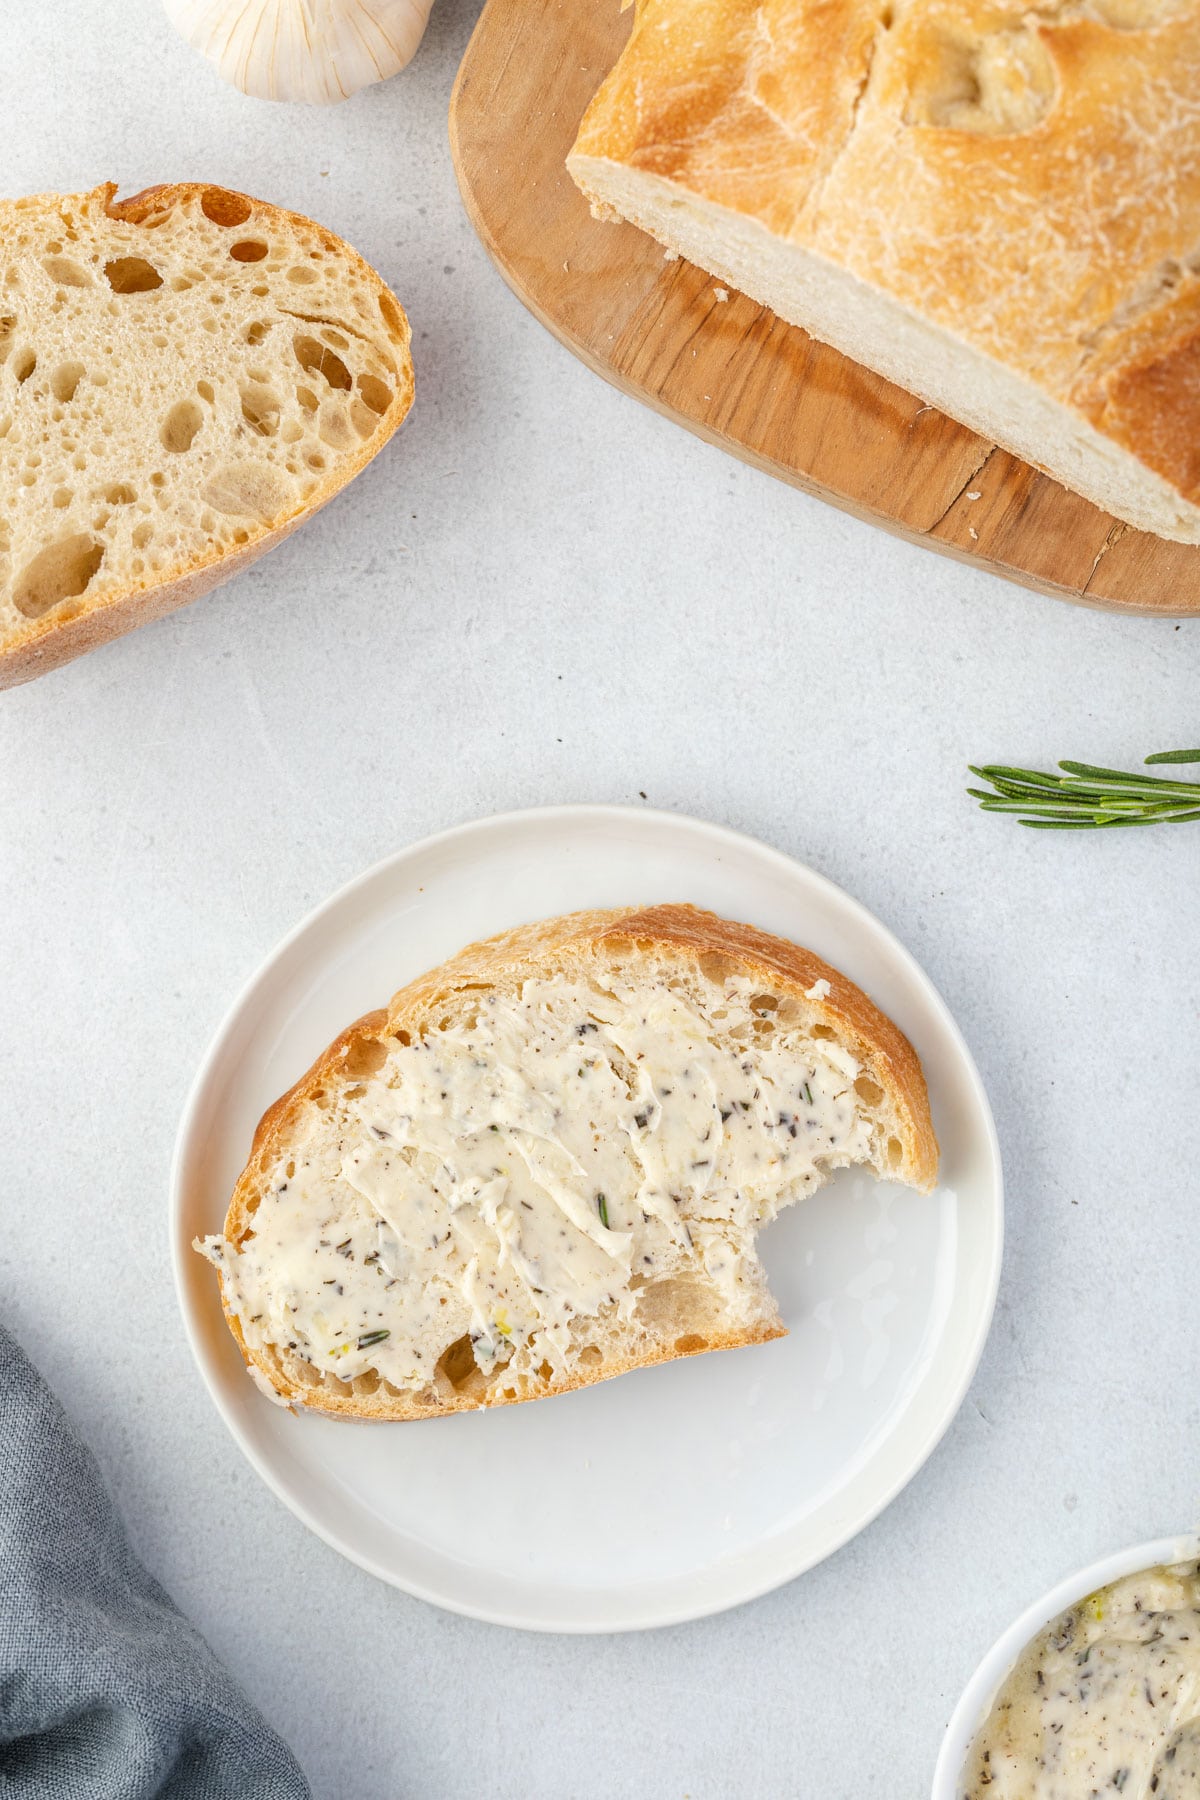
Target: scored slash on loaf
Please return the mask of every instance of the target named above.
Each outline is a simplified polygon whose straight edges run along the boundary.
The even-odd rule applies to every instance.
[[[1188,0],[1049,0],[1015,12],[968,0],[639,0],[633,33],[585,116],[567,166],[599,216],[626,218],[684,257],[1133,525],[1188,544],[1200,542],[1200,57],[1200,8]]]
[[[269,1397],[346,1417],[405,1420],[546,1397],[682,1355],[767,1341],[784,1331],[754,1246],[757,1230],[850,1163],[929,1192],[939,1159],[920,1062],[905,1037],[848,978],[797,945],[682,904],[580,913],[527,926],[468,948],[350,1027],[264,1116],[220,1233],[195,1244],[218,1270],[225,1314],[254,1379]]]
[[[255,559],[337,493],[385,444],[409,410],[414,390],[408,321],[395,296],[356,251],[314,222],[241,194],[199,183],[157,187],[119,203],[110,182],[86,194],[0,201],[0,688],[29,679],[198,596]]]

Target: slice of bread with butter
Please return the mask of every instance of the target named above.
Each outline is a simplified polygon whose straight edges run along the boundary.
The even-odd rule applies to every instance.
[[[755,1251],[756,1230],[850,1163],[928,1192],[939,1161],[921,1066],[909,1042],[852,982],[804,948],[684,904],[579,913],[520,928],[466,949],[351,1026],[264,1116],[220,1234],[196,1244],[218,1270],[225,1313],[258,1386],[282,1402],[364,1419],[410,1419],[549,1396],[680,1355],[771,1340],[784,1330]]]

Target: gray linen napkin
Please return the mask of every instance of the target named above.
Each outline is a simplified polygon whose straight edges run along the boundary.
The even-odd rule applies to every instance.
[[[96,1464],[37,1372],[4,1328],[0,1326],[0,1795],[5,1800],[311,1800],[309,1786],[289,1750],[251,1706],[199,1636],[134,1557]]]

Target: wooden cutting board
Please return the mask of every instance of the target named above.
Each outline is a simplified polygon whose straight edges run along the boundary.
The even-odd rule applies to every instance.
[[[707,440],[790,483],[900,535],[1053,595],[1101,608],[1162,615],[1200,614],[1200,548],[1170,543],[1132,529],[738,293],[720,302],[712,278],[682,260],[667,262],[660,246],[629,225],[597,223],[563,166],[585,106],[618,55],[633,16],[612,0],[487,0],[458,75],[451,104],[450,135],[458,179],[469,217],[505,279],[535,316],[600,375]]]

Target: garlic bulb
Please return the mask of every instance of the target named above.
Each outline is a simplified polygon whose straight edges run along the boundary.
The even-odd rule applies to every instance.
[[[325,104],[343,100],[362,87],[394,75],[410,61],[424,33],[432,0],[163,0],[167,15],[190,44],[213,63],[223,78],[257,98]]]

